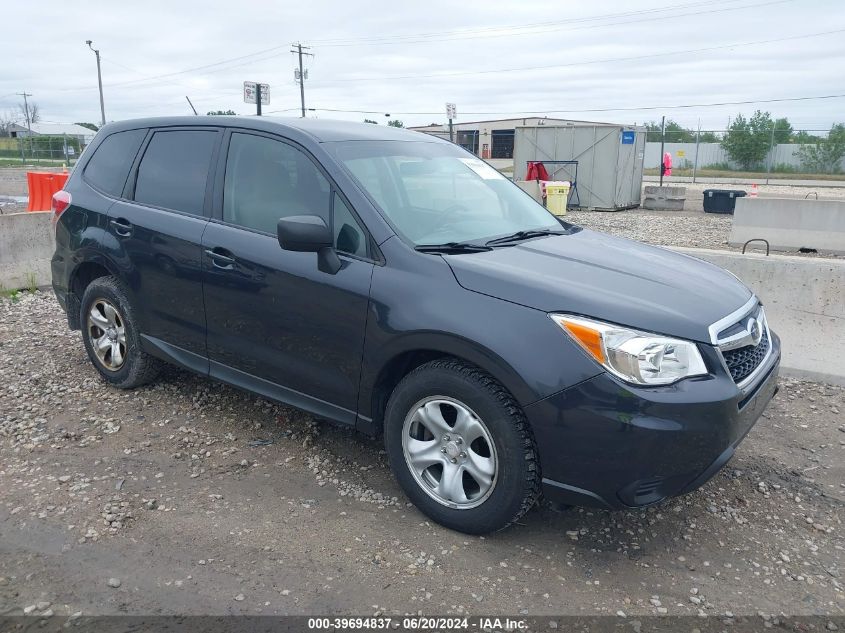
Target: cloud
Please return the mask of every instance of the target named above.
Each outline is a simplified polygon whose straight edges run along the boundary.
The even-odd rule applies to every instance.
[[[845,61],[845,33],[798,39],[797,35],[845,29],[845,10],[837,3],[820,0],[668,0],[644,4],[621,1],[492,3],[473,0],[458,3],[435,0],[423,3],[313,1],[305,3],[256,1],[216,2],[147,0],[141,3],[46,0],[15,5],[15,21],[28,27],[5,30],[0,47],[5,64],[0,83],[0,110],[15,107],[19,98],[13,94],[26,90],[40,106],[46,121],[99,121],[95,58],[84,42],[90,38],[101,51],[107,119],[114,120],[143,116],[191,113],[184,96],[188,94],[199,111],[230,109],[248,115],[254,108],[242,102],[242,81],[257,80],[271,84],[272,104],[266,109],[295,117],[299,107],[299,90],[293,79],[294,58],[288,44],[300,40],[311,45],[305,104],[326,117],[318,108],[386,112],[413,125],[442,120],[445,101],[457,102],[459,117],[480,118],[472,112],[518,113],[549,110],[571,110],[573,118],[637,122],[668,116],[690,127],[723,128],[732,114],[754,111],[754,105],[658,111],[628,111],[624,108],[845,93],[836,71]],[[825,128],[843,117],[843,99],[760,105],[777,116],[788,116],[799,126]],[[378,117],[351,112],[330,116],[355,120]],[[608,108],[623,110],[593,115],[579,111]],[[783,40],[754,46],[728,46],[762,40]],[[678,52],[711,47],[725,48],[694,53]]]

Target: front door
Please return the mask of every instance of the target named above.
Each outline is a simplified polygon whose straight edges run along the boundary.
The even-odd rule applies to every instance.
[[[204,287],[211,375],[334,419],[354,423],[373,263],[370,258],[369,239],[346,202],[312,159],[299,148],[273,136],[233,131],[228,142],[220,217],[210,222],[203,236]],[[316,254],[283,251],[276,238],[276,226],[280,216],[319,214],[333,229],[343,267],[334,275],[318,271]]]

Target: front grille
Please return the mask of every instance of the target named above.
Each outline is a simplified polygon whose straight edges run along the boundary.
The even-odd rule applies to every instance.
[[[737,384],[748,376],[757,368],[767,355],[770,345],[769,335],[767,329],[764,329],[763,335],[759,343],[755,346],[747,346],[727,351],[723,351],[722,354],[728,369],[732,377]]]

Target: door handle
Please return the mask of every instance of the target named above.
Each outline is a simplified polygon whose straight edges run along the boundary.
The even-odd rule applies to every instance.
[[[132,232],[132,225],[126,220],[122,218],[118,218],[120,219],[111,220],[110,223],[114,230],[117,235],[123,237],[129,237]]]
[[[220,268],[229,270],[233,268],[236,261],[235,258],[225,254],[216,249],[206,249],[205,252],[212,260],[214,266]]]

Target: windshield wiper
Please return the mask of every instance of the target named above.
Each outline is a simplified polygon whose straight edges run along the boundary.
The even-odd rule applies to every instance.
[[[429,244],[419,245],[414,248],[419,252],[428,253],[436,253],[455,254],[491,251],[491,247],[485,245],[475,244],[464,242],[449,242],[441,244]]]
[[[537,229],[533,230],[526,230],[518,231],[510,235],[490,240],[486,242],[486,245],[504,244],[517,241],[550,235],[563,235],[567,233],[565,231],[554,229]]]

